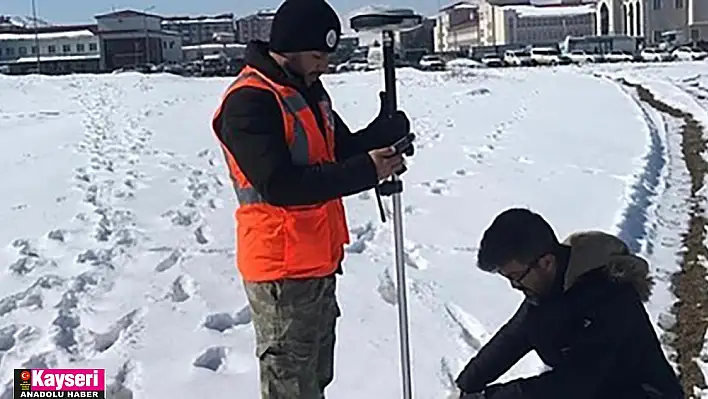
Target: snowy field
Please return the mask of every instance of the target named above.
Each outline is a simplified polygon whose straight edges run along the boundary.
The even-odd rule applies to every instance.
[[[140,399],[190,399],[203,395],[206,388],[241,398],[259,397],[253,333],[245,297],[233,262],[233,215],[235,200],[218,145],[210,129],[210,118],[229,79],[189,79],[166,75],[125,74],[100,76],[0,77],[0,140],[3,195],[0,199],[0,258],[5,267],[0,276],[0,398],[9,399],[13,367],[106,367],[109,381],[128,388]],[[479,70],[458,74],[398,70],[400,105],[410,115],[419,138],[417,152],[403,178],[414,393],[417,399],[437,398],[472,355],[512,313],[522,298],[501,278],[475,269],[475,251],[482,233],[497,213],[511,206],[529,206],[548,218],[562,238],[575,230],[600,229],[620,234],[634,249],[649,257],[659,281],[649,308],[658,330],[670,324],[666,311],[674,300],[667,287],[668,275],[678,270],[676,254],[686,223],[684,199],[690,186],[675,127],[638,101],[612,77],[648,82],[664,100],[676,102],[708,125],[708,70],[705,63],[652,66],[605,66],[590,68]],[[373,192],[345,200],[353,239],[338,288],[343,315],[339,324],[336,378],[328,393],[333,398],[391,398],[400,396],[399,358],[392,223],[381,224]],[[365,126],[378,111],[377,94],[383,79],[377,72],[326,76],[335,107],[353,129]],[[538,373],[543,368],[536,356],[531,354],[503,379]]]

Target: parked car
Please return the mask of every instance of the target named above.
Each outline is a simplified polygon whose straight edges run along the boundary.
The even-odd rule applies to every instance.
[[[634,55],[629,52],[620,50],[613,50],[608,53],[604,56],[605,61],[613,63],[622,62],[630,62],[634,61]]]
[[[559,57],[559,64],[562,65],[569,65],[573,63],[572,59],[565,54],[559,54],[558,59]]]
[[[574,50],[564,55],[570,59],[572,63],[581,64],[589,63],[593,63],[598,61],[596,55],[587,53],[583,50]]]
[[[481,59],[482,64],[483,64],[487,67],[500,67],[504,66],[504,63],[497,53],[490,53],[489,54],[485,54]]]
[[[367,59],[361,58],[354,58],[338,65],[335,70],[338,73],[350,71],[365,71],[369,70],[369,64]]]
[[[670,61],[672,58],[671,54],[667,51],[657,48],[646,48],[641,51],[640,56],[641,61],[650,62],[659,62]]]
[[[688,61],[692,61],[703,60],[708,57],[708,53],[698,48],[685,46],[681,46],[673,51],[671,54],[673,58],[677,60]]]
[[[428,71],[440,71],[445,69],[445,63],[441,57],[436,55],[424,55],[419,62],[420,69]]]
[[[533,48],[530,52],[530,54],[532,65],[556,65],[560,64],[560,51],[554,48],[550,47],[541,47],[537,48]]]
[[[532,61],[530,52],[526,50],[509,50],[504,53],[503,61],[506,65],[513,66],[530,66]]]
[[[474,60],[466,58],[458,58],[451,60],[446,63],[446,70],[459,70],[471,68],[479,68],[485,66],[480,62]]]

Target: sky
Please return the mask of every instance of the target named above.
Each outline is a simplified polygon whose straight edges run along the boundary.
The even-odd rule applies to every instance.
[[[152,7],[151,12],[157,14],[165,16],[174,15],[205,15],[232,12],[237,15],[247,15],[260,9],[275,8],[283,1],[279,0],[190,0],[181,1],[169,0],[67,0],[63,1],[51,0],[35,0],[38,17],[54,24],[81,23],[93,23],[93,15],[112,11],[114,9],[127,9],[144,10]],[[341,17],[354,10],[367,5],[377,5],[384,4],[388,6],[412,8],[424,15],[432,14],[436,9],[452,2],[452,0],[386,0],[375,2],[364,0],[329,0],[330,4],[337,10]],[[31,16],[31,0],[0,0],[0,15]]]

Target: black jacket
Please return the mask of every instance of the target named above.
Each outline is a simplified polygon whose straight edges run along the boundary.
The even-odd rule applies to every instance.
[[[391,144],[398,138],[395,133],[378,128],[377,120],[361,131],[353,135],[340,117],[335,112],[335,143],[336,163],[300,166],[292,163],[285,136],[280,108],[275,97],[271,92],[257,88],[244,87],[235,91],[225,99],[221,121],[215,121],[222,126],[219,137],[231,153],[244,174],[254,187],[268,203],[278,206],[310,205],[374,188],[378,181],[374,164],[367,152],[372,149],[384,147]],[[253,42],[247,45],[245,63],[258,70],[277,83],[293,87],[301,93],[313,111],[324,135],[324,121],[317,104],[326,92],[320,81],[308,88],[302,80],[280,67],[269,54],[265,42]]]
[[[525,300],[512,318],[508,321],[465,367],[456,381],[459,388],[468,393],[486,390],[488,399],[677,399],[684,397],[680,383],[663,352],[643,303],[649,296],[652,282],[648,277],[648,266],[644,260],[628,253],[626,246],[616,237],[599,233],[587,233],[571,236],[567,242],[570,246],[568,260],[557,281],[557,292],[535,305]],[[491,384],[531,350],[535,350],[539,356],[552,370],[531,378],[519,379],[503,384]]]

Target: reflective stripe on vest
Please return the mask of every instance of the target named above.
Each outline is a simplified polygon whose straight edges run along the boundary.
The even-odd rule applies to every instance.
[[[293,143],[289,146],[292,162],[296,165],[307,165],[309,162],[309,145],[307,133],[302,122],[298,117],[297,113],[304,110],[309,107],[304,98],[298,93],[292,95],[284,96],[268,81],[264,79],[256,72],[247,72],[237,78],[232,84],[232,86],[248,78],[254,78],[271,88],[273,93],[278,97],[294,121],[293,129],[294,133]],[[254,187],[240,187],[235,179],[232,178],[236,195],[240,205],[248,205],[252,204],[265,203],[264,200]],[[332,113],[328,110],[321,109],[324,117],[329,125],[333,127],[334,122]]]

